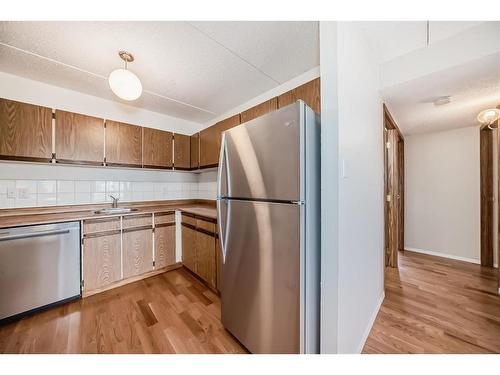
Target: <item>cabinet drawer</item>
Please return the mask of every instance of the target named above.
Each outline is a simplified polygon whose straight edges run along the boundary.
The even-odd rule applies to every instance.
[[[195,215],[191,215],[183,213],[182,216],[182,222],[185,223],[189,224],[196,227],[196,220],[194,216]]]
[[[166,223],[175,222],[175,213],[173,212],[166,212],[162,213],[155,213],[155,224],[161,224]]]
[[[197,228],[207,231],[211,233],[215,233],[216,231],[216,227],[215,223],[211,222],[198,218],[196,220],[196,224]]]
[[[115,230],[120,230],[120,217],[109,217],[107,218],[88,219],[83,221],[83,234],[90,233],[101,232]]]
[[[123,220],[122,225],[124,229],[127,228],[137,227],[150,226],[152,225],[152,214],[144,214],[140,215],[123,216]]]

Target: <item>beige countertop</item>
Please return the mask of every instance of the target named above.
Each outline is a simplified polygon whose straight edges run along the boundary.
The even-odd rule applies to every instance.
[[[160,201],[124,204],[119,207],[132,207],[137,210],[128,213],[114,214],[96,214],[95,211],[110,206],[109,204],[105,205],[92,205],[70,206],[22,209],[16,209],[0,210],[0,228],[60,222],[77,221],[88,219],[118,216],[135,215],[143,213],[154,213],[178,210],[213,219],[217,218],[214,201],[190,200],[179,200],[175,201]]]

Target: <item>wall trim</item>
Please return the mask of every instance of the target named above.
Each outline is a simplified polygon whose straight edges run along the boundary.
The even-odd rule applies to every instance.
[[[471,258],[462,257],[444,253],[421,249],[410,247],[405,246],[404,248],[406,252],[407,251],[425,254],[428,255],[446,258],[456,260],[472,263],[477,264],[481,264],[480,260]]]
[[[379,312],[383,302],[385,298],[385,291],[383,291],[377,304],[375,309],[372,314],[369,321],[362,338],[356,352],[357,354],[361,354],[364,347],[367,339],[370,333],[377,316]]]

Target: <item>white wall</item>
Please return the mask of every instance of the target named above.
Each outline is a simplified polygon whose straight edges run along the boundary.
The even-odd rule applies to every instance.
[[[476,126],[440,132],[409,136],[405,137],[405,249],[423,251],[431,254],[445,256],[477,263],[480,262],[480,173],[479,130]]]
[[[368,46],[360,27],[354,22],[340,22],[338,32],[338,60],[339,154],[340,165],[345,165],[339,184],[339,319],[338,352],[343,353],[353,353],[361,351],[383,299],[384,288],[383,245],[383,156],[382,141],[383,122],[382,103],[379,94],[379,82],[378,67],[373,57],[368,54]]]
[[[368,46],[358,23],[352,22],[328,23],[320,22],[321,67],[322,89],[327,84],[330,91],[322,91],[322,105],[330,105],[328,113],[322,116],[322,199],[322,228],[322,353],[360,353],[383,299],[384,292],[383,239],[383,186],[382,105],[379,93],[379,76],[376,62],[368,53]],[[338,200],[328,198],[338,192]],[[337,231],[338,239],[331,238]],[[329,82],[324,82],[326,75]]]

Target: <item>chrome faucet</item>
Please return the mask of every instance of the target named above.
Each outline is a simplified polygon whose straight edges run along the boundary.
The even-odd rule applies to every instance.
[[[112,195],[108,195],[113,199],[112,206],[112,208],[117,208],[118,206],[118,200],[120,199]]]

